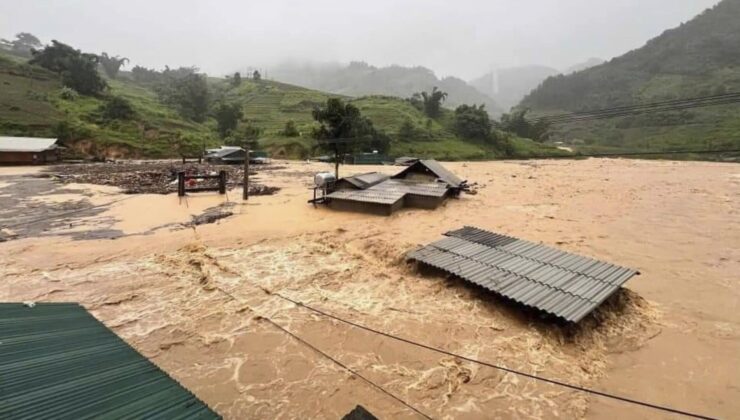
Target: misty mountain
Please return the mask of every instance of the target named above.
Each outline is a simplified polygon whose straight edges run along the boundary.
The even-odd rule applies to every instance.
[[[568,74],[602,64],[604,60],[597,58],[591,58],[586,61],[569,67],[562,72],[554,68],[540,65],[532,65],[498,69],[484,75],[469,82],[475,88],[493,98],[505,111],[517,105],[523,98],[542,83],[546,78],[559,74]]]
[[[723,0],[711,9],[707,9],[693,19],[650,40],[642,47],[615,58],[604,64],[571,74],[550,77],[522,101],[522,105],[538,112],[585,111],[679,99],[686,99],[740,91],[740,0]],[[717,148],[724,149],[740,147],[740,107],[735,103],[707,107],[650,113],[592,121],[556,125],[553,129],[553,139],[569,142],[581,142],[601,147],[620,147],[656,149],[687,148]]]
[[[407,67],[395,65],[384,67],[376,67],[363,62],[353,62],[346,66],[334,63],[318,64],[284,64],[268,69],[270,78],[284,82],[338,94],[351,96],[380,95],[396,96],[406,98],[419,91],[429,91],[435,86],[449,94],[444,105],[448,107],[455,107],[462,104],[484,104],[490,113],[499,115],[502,109],[492,98],[476,89],[461,79],[454,77],[446,77],[439,79],[432,70],[424,67]]]
[[[717,5],[678,27],[665,31],[659,36],[648,41],[643,47],[633,50],[602,65],[572,74],[551,77],[524,99],[522,104],[537,109],[555,109],[572,111],[634,104],[649,100],[672,99],[708,94],[740,88],[740,0],[724,0]]]
[[[494,98],[499,105],[507,111],[512,107],[518,104],[522,98],[549,76],[556,75],[559,71],[551,67],[536,65],[525,66],[499,69],[495,70],[469,82],[474,87],[480,91]]]

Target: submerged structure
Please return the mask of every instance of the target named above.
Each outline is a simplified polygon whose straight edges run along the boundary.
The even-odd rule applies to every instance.
[[[70,303],[40,303],[36,304],[0,303],[0,418],[10,419],[23,418],[158,418],[167,419],[184,418],[217,419],[221,417],[173,379],[136,351],[78,304]]]
[[[558,250],[554,248],[472,227],[466,227],[445,233],[445,238],[409,253],[408,259],[439,269],[515,301],[551,314],[571,322],[578,322],[594,310],[633,276],[640,273],[636,270]]]
[[[457,197],[467,186],[466,182],[450,172],[435,160],[420,160],[407,167],[396,175],[390,176],[376,172],[366,173],[343,178],[336,180],[332,180],[332,185],[324,185],[320,186],[327,193],[321,200],[331,208],[339,210],[364,212],[382,215],[389,215],[404,207],[431,209],[438,208],[448,197]]]

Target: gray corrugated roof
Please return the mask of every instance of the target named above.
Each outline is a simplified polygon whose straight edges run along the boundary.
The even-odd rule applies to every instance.
[[[423,182],[416,182],[399,179],[388,179],[366,189],[356,190],[341,190],[331,193],[327,197],[331,199],[354,201],[371,203],[388,204],[393,204],[408,194],[420,196],[434,197],[443,198],[447,192],[447,186],[439,183]]]
[[[438,162],[435,160],[431,159],[429,160],[419,160],[406,168],[392,177],[395,178],[405,178],[409,173],[418,171],[423,168],[431,172],[439,179],[447,184],[451,187],[460,188],[464,181],[448,170]]]
[[[389,179],[390,176],[376,172],[369,172],[367,173],[359,174],[347,177],[341,178],[350,183],[360,189],[365,189],[371,187]]]
[[[0,304],[0,418],[65,418],[69,419],[88,418],[195,418],[208,419],[220,417],[188,391],[132,348],[77,304],[40,303],[32,307],[17,303]]]
[[[19,137],[0,137],[0,152],[40,152],[56,148],[57,138],[41,138]]]
[[[555,249],[550,247],[472,227],[466,227],[446,233],[447,237],[410,253],[409,258],[443,270],[523,304],[534,307],[573,322],[577,322],[590,313],[634,275],[639,274],[636,270],[619,266]]]

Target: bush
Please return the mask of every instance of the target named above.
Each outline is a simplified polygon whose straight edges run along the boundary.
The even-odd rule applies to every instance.
[[[106,100],[106,102],[102,105],[100,109],[102,116],[105,120],[131,120],[136,114],[134,108],[128,100],[119,96],[112,96]]]
[[[61,99],[69,101],[73,101],[77,99],[79,95],[75,90],[69,87],[65,86],[60,89],[59,95]]]
[[[300,136],[300,133],[297,128],[294,121],[290,120],[286,122],[285,127],[282,133],[284,136],[289,137],[296,137]]]

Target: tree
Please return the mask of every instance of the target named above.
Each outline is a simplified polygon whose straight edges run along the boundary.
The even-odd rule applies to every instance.
[[[300,132],[298,130],[294,121],[292,120],[288,120],[285,125],[285,127],[282,133],[284,136],[289,137],[296,137],[300,136]]]
[[[215,107],[214,116],[217,122],[217,128],[219,135],[223,138],[227,137],[237,126],[240,119],[242,118],[243,114],[241,105],[236,103],[229,103],[221,102]]]
[[[172,70],[167,68],[162,74],[164,81],[159,85],[155,89],[161,101],[175,108],[184,117],[197,122],[203,122],[208,114],[210,99],[210,92],[205,75],[194,73],[191,69],[183,68]]]
[[[104,119],[109,120],[130,120],[136,115],[135,111],[131,103],[125,98],[118,96],[110,96],[100,108],[101,113]]]
[[[105,72],[109,78],[114,79],[116,78],[122,66],[129,62],[128,58],[116,56],[110,56],[104,51],[99,58],[102,66]]]
[[[404,119],[404,120],[398,132],[398,137],[401,141],[413,139],[417,136],[417,130],[412,120],[408,117]]]
[[[0,40],[0,45],[6,50],[12,54],[23,57],[30,58],[34,50],[41,49],[43,46],[40,40],[35,36],[29,33],[22,32],[15,35],[15,39],[11,41],[4,39]]]
[[[241,76],[239,72],[235,72],[230,82],[233,87],[239,87],[242,81]]]
[[[457,134],[467,139],[482,140],[489,140],[491,136],[492,123],[484,105],[461,105],[455,109],[454,120],[454,127]]]
[[[390,140],[388,136],[375,129],[371,121],[366,117],[362,116],[360,110],[350,103],[344,103],[340,98],[329,98],[325,106],[315,108],[312,113],[314,120],[321,124],[314,132],[314,137],[319,140],[346,139],[339,147],[339,143],[319,142],[327,150],[346,153],[353,153],[361,143],[383,153],[387,151],[390,145]]]
[[[411,98],[408,99],[410,103],[426,114],[429,118],[437,118],[440,113],[442,103],[446,98],[448,96],[446,92],[440,91],[435,85],[431,92],[414,93]]]
[[[515,110],[508,114],[503,114],[500,121],[499,126],[502,130],[513,133],[519,136],[541,142],[547,140],[549,132],[550,123],[540,119],[534,122],[527,119],[526,115],[530,110],[527,108]]]
[[[253,79],[256,81],[260,81],[261,79],[261,75],[259,71],[257,70],[256,69],[253,73]]]
[[[137,65],[132,68],[131,73],[134,80],[139,83],[151,83],[156,81],[160,78],[162,74],[154,69],[150,69]]]
[[[33,57],[29,62],[40,66],[60,74],[63,84],[75,90],[81,94],[88,95],[97,95],[107,88],[107,84],[100,76],[97,71],[98,60],[98,56],[93,54],[84,53],[58,41],[53,40],[52,45],[46,47],[40,51],[33,51]]]

